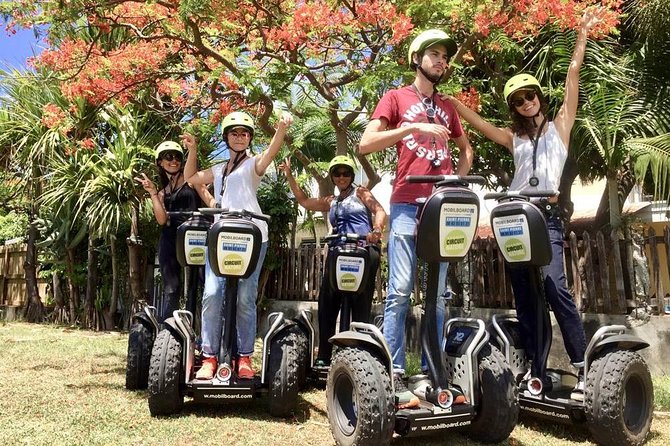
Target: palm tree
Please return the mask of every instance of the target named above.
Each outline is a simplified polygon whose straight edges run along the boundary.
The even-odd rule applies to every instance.
[[[79,204],[80,196],[86,183],[92,176],[91,161],[92,153],[84,151],[78,151],[68,156],[63,156],[56,154],[50,159],[49,168],[49,187],[38,201],[42,206],[44,240],[40,245],[50,247],[55,257],[52,261],[57,262],[64,252],[64,261],[66,276],[70,291],[69,308],[70,312],[69,321],[74,324],[77,320],[80,307],[80,298],[79,287],[76,281],[75,269],[77,264],[75,252],[78,246],[88,235],[89,241],[89,254],[91,242],[96,238],[89,235],[89,229],[85,216],[80,210]],[[91,284],[91,277],[96,278],[97,263],[89,261],[87,267],[87,291],[84,299],[82,324],[88,328],[92,328],[93,301],[91,288],[95,290],[95,284]]]
[[[606,178],[607,184],[596,218],[596,227],[602,227],[607,220],[612,228],[618,228],[621,224],[621,212],[624,201],[635,181],[642,182],[650,165],[655,167],[651,169],[652,181],[658,186],[662,185],[670,172],[670,153],[667,148],[670,128],[670,101],[665,97],[650,97],[641,86],[642,74],[635,63],[637,54],[631,50],[621,55],[621,46],[613,41],[608,40],[601,42],[589,42],[580,80],[580,106],[571,139],[571,154],[577,160],[578,168],[574,171],[584,178]],[[555,109],[562,100],[562,88],[574,45],[574,33],[548,34],[541,41],[531,63],[536,69],[542,82],[550,86],[552,103]],[[668,189],[656,187],[657,192]]]
[[[109,128],[99,151],[93,154],[90,160],[91,177],[86,182],[80,195],[79,208],[85,212],[87,221],[93,235],[104,239],[110,246],[111,259],[113,274],[112,294],[108,312],[103,316],[107,324],[111,323],[118,299],[117,277],[113,275],[118,272],[116,253],[116,239],[119,229],[126,220],[130,219],[130,233],[127,238],[131,303],[125,307],[127,311],[134,311],[145,296],[143,283],[144,275],[144,261],[142,243],[139,232],[139,226],[143,205],[146,201],[144,192],[138,188],[134,178],[140,172],[146,172],[151,165],[152,147],[157,143],[156,138],[162,134],[157,128],[152,116],[135,114],[131,111],[109,106],[100,116]]]
[[[43,120],[45,106],[49,104],[64,104],[64,100],[52,78],[38,74],[0,70],[4,95],[0,100],[0,107],[4,109],[0,122],[0,145],[10,153],[14,164],[13,169],[23,181],[24,191],[30,202],[29,211],[30,224],[28,229],[27,252],[24,266],[26,279],[27,295],[24,316],[26,320],[36,322],[43,318],[43,308],[37,284],[37,259],[36,242],[38,238],[36,219],[39,215],[39,206],[38,199],[42,193],[45,168],[50,157],[65,146],[67,137],[58,126],[48,127]]]

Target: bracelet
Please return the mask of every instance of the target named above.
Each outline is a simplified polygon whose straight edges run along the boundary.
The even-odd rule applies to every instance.
[[[382,229],[378,228],[373,228],[372,233],[378,234],[382,234]]]

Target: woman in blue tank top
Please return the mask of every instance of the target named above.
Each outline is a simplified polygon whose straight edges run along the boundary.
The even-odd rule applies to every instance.
[[[379,265],[380,251],[379,246],[386,218],[386,212],[368,189],[354,184],[355,162],[347,156],[337,156],[329,163],[329,175],[340,193],[336,196],[314,198],[308,197],[297,184],[290,168],[290,161],[286,160],[280,167],[284,172],[290,187],[300,205],[307,210],[329,212],[329,220],[334,234],[345,233],[355,233],[361,235],[366,235],[367,247],[370,257],[370,277],[375,277]],[[336,321],[341,305],[341,296],[333,290],[327,277],[330,254],[327,258],[318,299],[319,345],[316,366],[329,366],[332,353],[332,346],[327,340],[335,334]],[[368,322],[375,285],[375,280],[369,280],[360,299],[356,299],[352,306],[352,321]]]

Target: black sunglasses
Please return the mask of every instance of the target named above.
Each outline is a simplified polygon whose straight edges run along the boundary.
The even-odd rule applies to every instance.
[[[428,119],[434,119],[436,115],[436,113],[432,99],[433,98],[424,97],[423,99],[422,97],[422,102],[426,109],[426,115]]]
[[[525,92],[523,96],[518,96],[511,99],[511,103],[516,107],[519,107],[523,105],[526,100],[530,102],[534,100],[536,100],[535,99],[537,95],[536,91],[532,90],[529,90]]]
[[[182,154],[181,154],[177,152],[169,152],[162,155],[161,158],[169,162],[176,160],[181,162],[183,158]]]
[[[333,171],[332,174],[333,177],[351,177],[355,176],[352,174],[354,173],[349,170],[336,170],[338,171]]]

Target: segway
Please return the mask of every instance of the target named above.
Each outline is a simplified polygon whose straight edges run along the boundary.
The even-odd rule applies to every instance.
[[[427,290],[421,332],[422,345],[429,368],[429,374],[411,377],[409,387],[420,400],[420,408],[396,410],[391,353],[381,331],[376,325],[352,322],[349,330],[336,335],[330,340],[337,346],[328,375],[327,386],[327,406],[330,429],[338,445],[389,444],[394,431],[399,435],[410,436],[457,428],[473,438],[485,442],[498,442],[507,438],[515,426],[518,414],[515,381],[508,364],[500,352],[488,342],[489,336],[483,321],[470,318],[455,318],[448,320],[444,327],[436,327],[439,262],[462,260],[469,250],[477,229],[479,210],[478,196],[468,188],[470,182],[484,182],[481,176],[407,176],[409,182],[435,182],[435,190],[423,205],[416,233],[416,255],[427,263]],[[443,330],[444,340],[440,346],[438,330]]]
[[[263,340],[262,366],[260,373],[250,380],[238,378],[233,366],[236,334],[235,324],[237,304],[237,288],[239,279],[247,278],[253,273],[258,262],[261,245],[261,231],[251,218],[269,221],[269,216],[242,210],[206,208],[199,211],[206,215],[219,215],[220,219],[211,226],[207,234],[207,253],[210,266],[215,274],[226,278],[221,344],[215,376],[210,380],[194,380],[199,365],[195,359],[195,342],[196,334],[192,328],[193,316],[190,311],[178,310],[164,323],[165,327],[158,335],[152,352],[149,379],[149,409],[153,416],[175,414],[182,410],[185,395],[193,398],[193,402],[216,403],[232,401],[246,401],[265,395],[269,397],[269,413],[274,416],[288,416],[297,405],[298,389],[298,350],[297,339],[300,329],[295,322],[285,319],[280,312],[269,314],[269,329]]]
[[[370,276],[370,265],[369,252],[360,242],[366,241],[366,235],[341,233],[325,236],[323,240],[328,242],[336,240],[341,242],[337,245],[328,247],[329,251],[329,256],[327,276],[323,280],[329,280],[333,293],[339,293],[341,300],[338,332],[348,331],[351,323],[352,307],[354,300],[360,298],[369,280],[376,280]],[[301,343],[304,347],[300,355],[301,360],[300,367],[305,370],[304,377],[310,379],[312,383],[319,385],[325,385],[330,366],[316,366],[315,361],[315,331],[310,312],[303,310],[296,321],[302,329],[303,334]]]
[[[583,402],[571,399],[570,395],[579,377],[568,371],[546,368],[552,339],[552,330],[548,305],[546,301],[541,268],[550,263],[552,251],[544,213],[530,199],[556,195],[555,191],[489,193],[484,198],[500,200],[491,213],[491,224],[497,243],[510,268],[528,267],[531,287],[536,298],[534,308],[539,329],[535,344],[530,367],[520,334],[519,323],[515,317],[507,315],[495,315],[492,320],[493,338],[501,347],[519,383],[519,402],[521,410],[531,415],[566,423],[587,423],[594,438],[600,445],[641,445],[649,434],[653,411],[653,386],[647,365],[637,351],[649,347],[647,342],[626,332],[626,328],[620,325],[604,326],[596,331],[586,348],[584,369],[585,385]]]
[[[168,212],[168,217],[191,217],[177,228],[177,258],[184,271],[185,278],[184,282],[187,295],[186,306],[191,313],[195,312],[196,302],[196,294],[199,287],[199,279],[196,269],[205,265],[205,240],[211,221],[198,213],[191,211],[179,211],[175,212]],[[125,387],[130,390],[147,389],[151,353],[156,335],[160,330],[156,306],[146,305],[142,310],[133,315],[128,342],[128,348]]]

